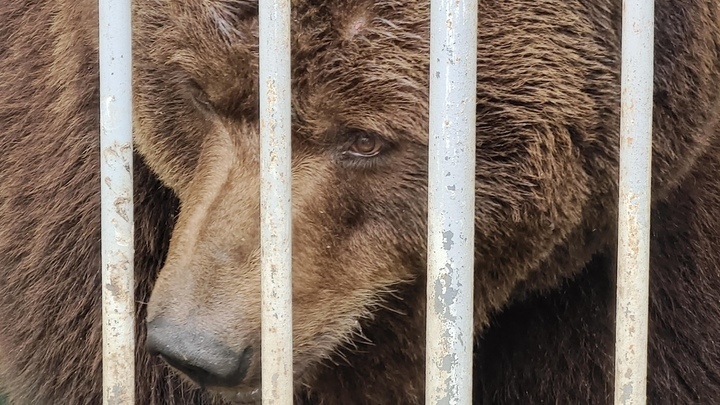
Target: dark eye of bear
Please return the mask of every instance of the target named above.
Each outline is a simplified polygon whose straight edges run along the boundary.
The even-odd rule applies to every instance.
[[[357,136],[348,150],[349,154],[359,157],[372,157],[379,154],[383,147],[383,143],[376,135],[364,133]]]
[[[214,107],[207,94],[196,80],[188,80],[187,86],[191,99],[195,106],[207,112],[209,111],[213,111]]]

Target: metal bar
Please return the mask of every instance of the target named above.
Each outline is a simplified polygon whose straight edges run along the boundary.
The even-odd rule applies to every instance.
[[[133,169],[132,124],[132,65],[131,42],[131,0],[99,0],[99,37],[101,193],[102,297],[103,375],[103,405],[135,403],[135,343],[134,288]]]
[[[615,375],[615,404],[638,405],[646,403],[648,322],[649,266],[651,190],[651,174],[654,43],[654,0],[624,0],[622,21],[621,110],[619,190],[618,268],[617,273]]]
[[[428,227],[427,312],[426,348],[426,403],[431,404],[470,404],[472,396],[474,241],[475,157],[477,18],[477,0],[431,0],[430,60],[430,117],[429,122]]]
[[[262,293],[262,404],[293,404],[292,344],[292,288],[291,267],[292,263],[291,240],[292,235],[291,200],[291,83],[290,57],[290,0],[259,0],[259,68],[261,159],[261,243]]]

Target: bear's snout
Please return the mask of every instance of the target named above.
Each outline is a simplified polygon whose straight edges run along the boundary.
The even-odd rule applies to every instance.
[[[157,318],[148,323],[146,348],[152,354],[160,356],[164,361],[200,385],[206,387],[235,387],[241,384],[246,377],[252,360],[253,349],[251,345],[246,346],[238,352],[227,346],[210,333],[187,324],[176,324],[168,321],[163,318]]]

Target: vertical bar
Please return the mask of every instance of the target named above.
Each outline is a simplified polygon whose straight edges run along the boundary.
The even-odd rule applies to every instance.
[[[134,272],[133,187],[132,105],[131,0],[99,0],[99,33],[101,188],[102,300],[103,372],[103,405],[135,403],[135,363]]]
[[[622,22],[621,111],[619,189],[619,213],[616,324],[615,377],[615,404],[640,405],[646,403],[648,318],[651,172],[654,44],[654,0],[624,0]]]
[[[476,73],[477,35],[477,0],[431,0],[429,157],[428,248],[426,356],[426,400],[428,404],[470,404],[472,396],[474,241]]]
[[[293,404],[292,341],[291,235],[292,229],[291,210],[291,98],[290,44],[290,0],[259,0],[259,68],[261,159],[261,249],[262,291],[262,404]]]

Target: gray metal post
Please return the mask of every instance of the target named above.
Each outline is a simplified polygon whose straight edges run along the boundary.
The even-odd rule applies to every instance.
[[[135,400],[135,342],[134,287],[133,176],[132,111],[131,0],[99,0],[99,48],[100,94],[101,202],[102,286],[103,384],[103,401],[104,405],[119,404],[133,404]]]
[[[654,45],[654,0],[625,0],[623,4],[622,38],[621,115],[619,193],[619,211],[615,370],[615,404],[640,405],[646,403],[648,319],[651,172]]]
[[[475,157],[477,18],[477,0],[431,0],[429,160],[428,266],[427,273],[426,398],[427,404],[471,404],[472,394],[474,241]]]
[[[292,263],[291,173],[291,82],[290,59],[290,0],[259,0],[259,35],[261,170],[261,216],[262,320],[262,404],[292,404],[293,399],[292,346],[292,288],[291,267]]]

